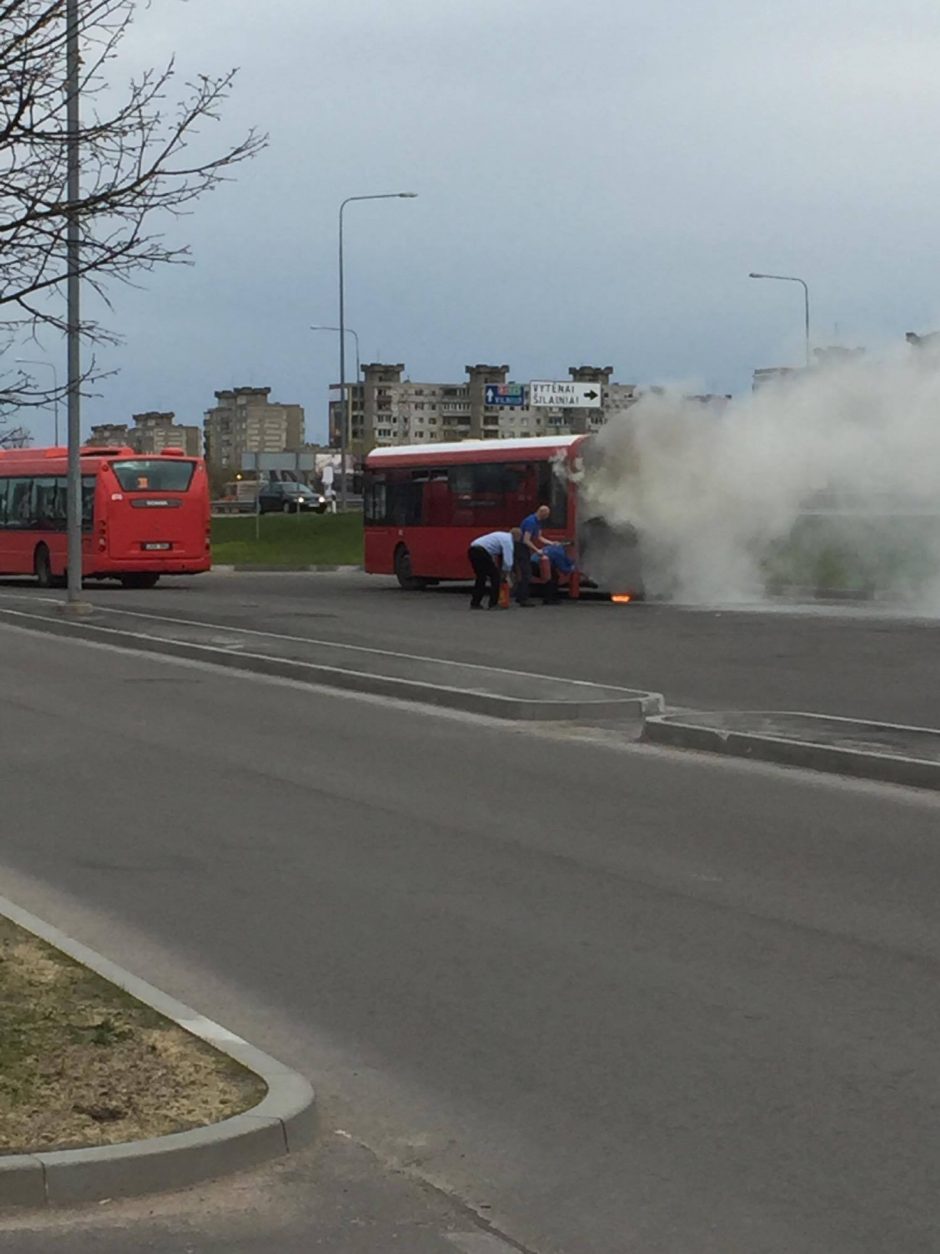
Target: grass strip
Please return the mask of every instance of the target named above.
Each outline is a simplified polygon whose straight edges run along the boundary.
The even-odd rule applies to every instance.
[[[363,527],[361,513],[340,514],[263,515],[258,520],[253,516],[216,517],[212,521],[213,560],[216,564],[290,566],[317,565],[359,565],[363,559]],[[256,538],[256,527],[260,532],[260,539]]]
[[[265,1086],[257,1076],[14,923],[0,917],[0,1155],[107,1145],[183,1131],[211,1124],[252,1107],[264,1097]]]

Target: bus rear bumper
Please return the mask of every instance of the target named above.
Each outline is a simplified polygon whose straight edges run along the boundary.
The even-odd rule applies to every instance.
[[[143,561],[134,563],[126,562],[110,567],[84,568],[83,577],[92,579],[119,578],[123,575],[150,574],[169,575],[193,575],[210,571],[212,566],[211,560],[190,560],[150,562]]]

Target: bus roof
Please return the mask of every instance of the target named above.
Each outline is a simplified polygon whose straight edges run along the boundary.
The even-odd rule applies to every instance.
[[[539,460],[548,460],[553,453],[568,449],[586,437],[582,435],[559,435],[528,438],[475,440],[471,439],[448,443],[438,443],[377,448],[368,453],[366,465],[412,461],[416,463],[450,460],[471,461],[525,460],[526,454],[533,455]]]
[[[57,446],[39,448],[0,449],[0,464],[7,472],[37,475],[54,473],[67,462],[68,449],[64,446]],[[97,471],[101,461],[113,458],[150,460],[167,457],[198,461],[198,457],[189,457],[180,449],[165,449],[158,453],[142,454],[127,446],[85,446],[80,447],[80,463],[92,470]]]

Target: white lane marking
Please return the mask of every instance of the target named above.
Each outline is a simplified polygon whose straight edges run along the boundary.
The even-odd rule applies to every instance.
[[[478,723],[516,735],[537,733],[542,735],[541,729],[555,725],[531,721],[521,724],[501,717],[435,705],[400,696],[389,696],[243,669],[233,669],[218,662],[151,651],[101,640],[92,640],[81,636],[55,635],[54,639],[60,643],[114,653],[139,662],[149,662],[204,671],[220,679],[238,680],[290,688],[298,692],[327,699],[347,700],[380,705],[453,721]],[[37,641],[49,641],[50,633],[38,628],[0,621],[0,630],[27,636]],[[224,652],[207,646],[196,646],[208,654],[220,654]],[[115,629],[99,627],[99,632],[111,634]],[[162,637],[140,637],[162,641]],[[33,616],[19,615],[27,621]],[[741,760],[728,758],[728,762]]]
[[[518,1254],[518,1248],[510,1245],[491,1234],[470,1232],[472,1233],[452,1233],[446,1234],[449,1241],[465,1254]]]
[[[426,689],[438,692],[481,693],[495,701],[507,700],[498,692],[490,693],[483,689],[461,689],[435,682],[392,676],[369,676],[367,672],[350,670],[346,668],[294,658],[240,651],[239,655],[249,660],[268,662],[281,662],[316,673],[327,673],[355,677],[376,678],[412,689]],[[239,643],[222,647],[214,643],[204,643],[193,640],[175,640],[151,635],[141,631],[131,631],[123,627],[113,628],[85,621],[81,625],[88,630],[107,635],[129,636],[141,641],[199,650],[207,654],[223,654],[245,647]],[[16,610],[5,610],[7,614],[38,622],[48,621],[38,616]],[[91,643],[83,638],[57,635],[56,638]],[[140,650],[147,656],[161,656],[148,650]],[[12,630],[30,630],[3,623]],[[658,697],[658,694],[639,693],[641,697]],[[49,634],[39,630],[37,634]],[[533,698],[533,702],[542,698]],[[583,685],[593,687],[598,685]]]
[[[118,654],[131,659],[203,671],[217,678],[278,686],[322,698],[374,704],[441,720],[479,724],[512,736],[590,745],[605,751],[664,761],[690,771],[717,771],[745,776],[762,775],[780,781],[790,781],[802,787],[825,791],[844,791],[891,795],[892,800],[907,807],[940,809],[940,792],[848,776],[830,775],[802,768],[725,755],[693,751],[637,740],[635,732],[605,729],[563,722],[527,721],[521,724],[501,717],[424,703],[397,696],[386,696],[229,667],[207,660],[179,657],[76,636],[56,635],[58,642]],[[1,621],[0,629],[46,642],[50,637],[47,631]]]
[[[192,626],[210,630],[222,630],[260,637],[389,657],[463,667],[476,670],[495,671],[502,674],[555,681],[562,679],[566,682],[594,688],[619,688],[618,684],[599,684],[594,681],[579,680],[553,675],[476,664],[455,659],[412,654],[314,638],[298,637],[293,635],[182,618],[151,614],[141,611],[100,606],[96,604],[96,610],[108,614],[120,614],[131,617],[179,625]],[[0,594],[0,599],[35,600],[39,598],[13,596],[5,599],[5,594]],[[52,603],[51,597],[42,599]],[[622,691],[636,691],[630,688]]]

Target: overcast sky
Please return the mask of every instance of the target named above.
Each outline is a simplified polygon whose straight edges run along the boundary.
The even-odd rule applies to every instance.
[[[719,392],[747,390],[753,367],[800,361],[803,300],[798,286],[747,280],[750,269],[801,275],[810,283],[815,343],[881,344],[940,326],[936,252],[940,198],[940,6],[929,0],[775,0],[410,0],[152,0],[114,70],[116,77],[177,51],[182,74],[242,67],[218,135],[232,137],[251,124],[271,133],[269,150],[168,231],[192,245],[196,265],[151,276],[140,293],[117,288],[114,322],[127,341],[106,363],[121,370],[86,407],[86,422],[121,421],[137,410],[174,409],[181,421],[198,422],[217,388],[269,384],[274,399],[304,403],[311,438],[323,436],[328,386],[338,375],[336,337],[307,327],[337,321],[337,206],[347,196],[408,189],[420,199],[355,205],[347,211],[347,323],[360,333],[363,360],[403,361],[412,379],[460,379],[466,362],[509,362],[514,380],[564,377],[572,364],[613,365],[615,380],[645,383],[680,382]]]

